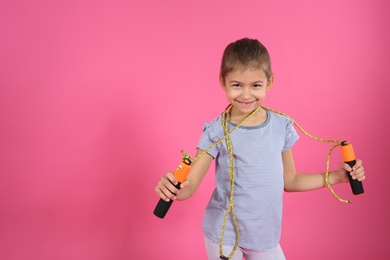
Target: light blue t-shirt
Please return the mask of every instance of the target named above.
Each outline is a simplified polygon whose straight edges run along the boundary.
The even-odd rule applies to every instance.
[[[280,239],[282,216],[282,200],[284,187],[282,153],[294,145],[299,137],[293,126],[292,120],[267,110],[267,120],[262,125],[251,127],[241,126],[230,136],[233,148],[235,172],[235,181],[234,194],[235,212],[241,234],[239,246],[254,250],[264,250],[276,247]],[[218,244],[221,233],[223,221],[229,202],[230,179],[229,158],[225,140],[208,152],[216,161],[216,187],[206,208],[202,225],[205,236]],[[197,147],[204,150],[224,136],[221,116],[204,125],[204,130]],[[235,242],[235,231],[231,214],[229,215],[222,244],[234,246]],[[229,123],[229,131],[233,128],[235,124]]]

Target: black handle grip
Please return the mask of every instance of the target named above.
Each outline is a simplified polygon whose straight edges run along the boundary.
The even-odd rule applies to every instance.
[[[352,191],[354,195],[359,195],[364,193],[364,191],[363,187],[362,182],[361,182],[357,180],[352,179],[352,177],[349,173],[348,176]],[[354,161],[346,162],[350,167],[352,167],[356,164],[356,160],[352,160]]]
[[[173,200],[169,200],[169,202],[166,201],[162,199],[160,199],[153,213],[154,213],[154,215],[160,218],[164,218],[170,207],[173,202]],[[173,185],[178,189],[180,189],[180,185],[181,183],[176,184],[178,185]]]

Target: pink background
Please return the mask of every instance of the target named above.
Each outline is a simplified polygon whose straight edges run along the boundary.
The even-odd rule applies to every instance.
[[[356,155],[364,161],[367,177],[364,196],[353,197],[348,185],[338,185],[333,187],[341,197],[353,200],[353,205],[346,205],[335,200],[327,189],[304,193],[286,193],[282,238],[281,244],[288,259],[388,259],[389,211],[387,196],[390,179],[386,164],[389,159],[389,115],[390,7],[387,0],[267,1],[47,1],[12,0],[0,2],[0,259],[112,260],[133,259],[206,259],[201,228],[203,211],[213,188],[213,168],[209,172],[194,198],[184,202],[175,202],[163,221],[152,214],[158,199],[153,189],[164,172],[174,169],[179,161],[181,148],[193,154],[204,122],[209,121],[220,113],[227,103],[218,81],[218,70],[223,49],[230,42],[246,36],[260,39],[270,50],[276,82],[266,101],[266,105],[286,112],[299,122],[308,132],[324,138],[347,139],[354,145]],[[302,136],[294,151],[297,169],[304,172],[324,172],[326,155],[330,145],[316,142]],[[336,167],[341,158],[338,149],[332,157],[332,168]]]

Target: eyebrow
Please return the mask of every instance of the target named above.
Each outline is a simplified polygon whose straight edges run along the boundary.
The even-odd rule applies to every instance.
[[[229,81],[229,83],[241,83],[241,82],[236,80],[233,80]],[[250,84],[260,83],[264,83],[264,81],[260,80],[253,82]]]

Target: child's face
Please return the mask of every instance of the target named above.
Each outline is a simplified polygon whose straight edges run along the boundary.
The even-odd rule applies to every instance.
[[[223,84],[222,82],[222,86],[226,93],[228,101],[232,104],[236,111],[243,114],[247,114],[251,112],[260,106],[264,100],[267,92],[268,92],[273,82],[273,76],[268,80],[265,73],[262,69],[247,69],[245,70],[235,70],[227,74]]]

